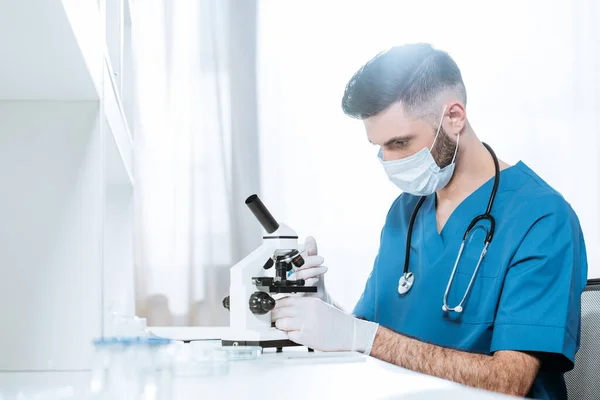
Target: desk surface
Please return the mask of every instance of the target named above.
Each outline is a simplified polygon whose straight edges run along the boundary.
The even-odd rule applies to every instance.
[[[173,400],[199,399],[234,399],[239,400],[269,398],[276,398],[296,400],[350,398],[373,399],[410,399],[429,400],[446,399],[451,400],[504,399],[508,397],[476,390],[393,366],[370,357],[354,354],[321,358],[322,352],[302,360],[295,359],[285,352],[280,354],[265,353],[260,360],[230,362],[229,370],[221,376],[176,376],[173,381]],[[89,383],[89,372],[36,372],[32,373],[0,373],[0,386],[3,400],[16,399],[19,392],[25,393],[27,399],[33,399],[32,393],[46,391],[45,399],[85,399]]]
[[[272,396],[288,399],[320,399],[343,398],[396,399],[506,399],[510,397],[469,388],[452,382],[421,374],[357,353],[308,353],[306,348],[289,348],[278,354],[272,349],[268,349],[259,360],[230,363],[228,374],[220,377],[205,380],[185,379],[179,378],[175,390],[178,398],[185,399],[191,393],[209,393],[208,398],[218,398],[255,399],[267,396]],[[156,335],[176,340],[213,339],[220,337],[227,327],[213,327],[209,328],[197,327],[155,327],[150,329]]]
[[[308,353],[305,348],[290,348],[281,353],[275,353],[274,349],[269,349],[257,360],[228,362],[226,370],[212,376],[178,373],[173,380],[173,400],[196,399],[260,399],[265,398],[298,399],[366,398],[371,399],[505,399],[509,397],[481,391],[404,369],[358,353]],[[20,373],[0,373],[0,400],[16,399],[19,391],[29,392],[52,389],[56,395],[43,398],[62,399],[84,399],[89,386],[89,372],[38,372]]]
[[[206,380],[185,379],[179,378],[175,390],[177,399],[188,399],[194,393],[207,393],[207,398],[222,399],[257,399],[271,397],[286,399],[325,399],[348,398],[375,399],[504,399],[508,397],[480,391],[439,379],[417,373],[356,353],[307,353],[305,348],[302,353],[287,350],[279,354],[267,351],[260,360],[231,363],[228,375]]]

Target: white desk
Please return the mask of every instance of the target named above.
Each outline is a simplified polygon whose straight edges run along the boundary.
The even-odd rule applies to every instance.
[[[178,379],[176,387],[176,399],[191,399],[193,394],[201,393],[208,399],[250,399],[275,398],[299,400],[312,399],[427,399],[503,399],[508,397],[480,391],[439,379],[419,374],[385,363],[373,358],[354,353],[343,355],[335,354],[329,357],[323,358],[327,353],[306,353],[305,348],[302,361],[292,355],[298,351],[278,353],[266,352],[260,360],[231,363],[228,375],[208,380]]]
[[[274,349],[267,349],[259,360],[228,362],[226,371],[219,376],[177,375],[173,381],[173,400],[196,399],[234,399],[238,400],[271,398],[292,399],[325,399],[348,398],[381,399],[505,399],[509,397],[469,388],[447,381],[413,372],[358,353],[308,353],[305,348],[290,348],[276,354]],[[33,373],[0,373],[0,388],[5,400],[16,398],[17,391],[24,388],[40,390],[45,388],[62,389],[63,397],[53,397],[64,399],[84,398],[89,382],[89,374],[85,372],[37,372]],[[218,330],[210,329],[190,333],[187,329],[179,330],[168,328],[156,332],[179,339],[200,339],[198,333],[207,334],[204,338],[212,339]]]

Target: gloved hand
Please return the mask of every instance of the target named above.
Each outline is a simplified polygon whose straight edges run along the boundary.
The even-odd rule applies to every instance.
[[[287,297],[278,300],[272,314],[277,328],[287,332],[290,340],[313,349],[323,351],[357,351],[369,355],[379,324],[359,319],[347,314],[333,306],[313,297]]]
[[[305,248],[308,256],[304,257],[305,262],[303,266],[295,270],[288,278],[289,280],[305,279],[305,286],[317,286],[317,293],[299,293],[291,296],[294,297],[300,297],[304,296],[311,297],[316,297],[329,304],[333,303],[325,287],[325,274],[329,267],[322,265],[324,261],[323,257],[318,255],[318,250],[316,241],[311,235],[305,239]]]

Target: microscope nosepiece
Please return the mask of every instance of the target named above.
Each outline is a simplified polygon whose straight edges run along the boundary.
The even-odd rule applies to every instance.
[[[299,252],[298,255],[294,257],[291,261],[293,265],[297,268],[298,268],[302,267],[305,263],[305,262],[303,258]]]

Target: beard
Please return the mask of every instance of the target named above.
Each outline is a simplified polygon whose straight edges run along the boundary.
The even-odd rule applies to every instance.
[[[453,141],[446,133],[441,127],[439,134],[433,149],[432,148],[431,153],[436,163],[440,168],[444,168],[452,163],[457,146],[457,143]]]

